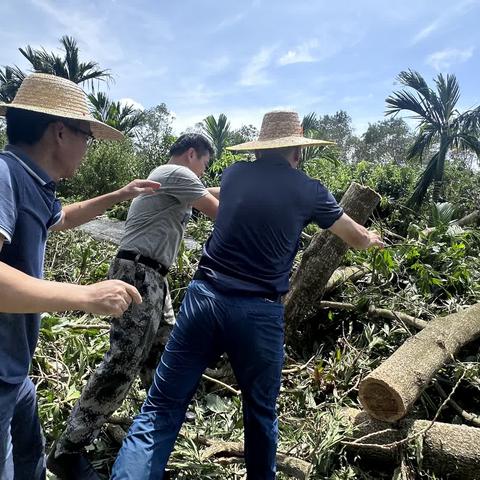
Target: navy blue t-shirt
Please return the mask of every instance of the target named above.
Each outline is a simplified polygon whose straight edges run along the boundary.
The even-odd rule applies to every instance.
[[[257,294],[283,294],[288,291],[289,277],[293,261],[298,249],[301,232],[308,223],[314,222],[324,229],[329,228],[344,212],[329,191],[318,181],[291,167],[288,161],[276,155],[250,162],[239,162],[224,170],[221,184],[219,209],[213,231],[206,243],[199,267],[202,272],[215,287],[224,291]]]
[[[55,194],[55,183],[39,166],[17,147],[7,146],[4,152],[0,152],[0,232],[5,238],[2,250],[0,252],[0,261],[5,263],[33,277],[42,278],[43,274],[44,254],[48,228],[61,220],[61,205]],[[40,324],[40,314],[13,314],[0,312],[0,380],[10,383],[21,383],[27,375],[38,339]]]

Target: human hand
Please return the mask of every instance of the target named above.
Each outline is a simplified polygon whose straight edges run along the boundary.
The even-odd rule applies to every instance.
[[[80,309],[86,312],[103,315],[110,315],[116,317],[121,316],[127,309],[132,301],[137,304],[142,303],[142,299],[137,289],[133,286],[119,280],[108,280],[86,286],[82,286],[83,292],[83,299],[80,305]]]
[[[117,191],[121,201],[122,200],[129,200],[134,198],[141,194],[149,194],[153,193],[158,190],[161,186],[161,183],[149,180],[136,179],[131,182]]]
[[[369,236],[369,243],[367,248],[373,247],[384,248],[385,245],[382,239],[378,233],[374,231],[369,230],[368,232]]]

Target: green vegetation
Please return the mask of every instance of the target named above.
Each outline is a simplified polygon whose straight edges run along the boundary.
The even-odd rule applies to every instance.
[[[365,267],[368,274],[354,283],[348,281],[325,299],[355,305],[355,310],[323,309],[311,320],[313,337],[306,339],[308,354],[293,351],[287,346],[284,379],[279,403],[280,425],[280,451],[312,463],[314,479],[392,479],[393,471],[377,471],[345,453],[343,443],[352,437],[340,414],[343,407],[358,406],[358,385],[361,379],[378,365],[415,332],[399,320],[374,319],[368,312],[371,306],[409,314],[426,321],[480,301],[480,232],[475,224],[459,227],[454,221],[480,207],[480,176],[478,170],[479,107],[460,114],[455,108],[460,92],[454,75],[437,77],[433,91],[418,72],[401,72],[399,80],[409,90],[393,93],[386,101],[391,114],[412,110],[420,122],[415,132],[400,118],[381,119],[371,124],[363,135],[356,137],[347,111],[322,116],[312,112],[302,119],[306,136],[336,141],[336,148],[305,149],[301,169],[324,183],[339,200],[353,180],[382,194],[382,202],[368,225],[382,233],[388,246],[382,251],[348,252],[343,263]],[[170,112],[164,103],[140,113],[111,100],[102,91],[90,94],[93,114],[129,135],[122,144],[94,141],[76,177],[59,185],[59,195],[67,202],[108,192],[138,177],[145,177],[154,167],[168,161],[168,150],[173,141]],[[38,387],[40,413],[49,445],[58,436],[82,388],[109,345],[108,319],[72,312],[60,315],[45,315],[32,373]],[[169,465],[177,479],[242,479],[245,473],[242,463],[221,463],[214,456],[203,458],[207,442],[242,440],[241,400],[225,359],[210,373],[230,386],[231,390],[209,380],[202,380]],[[48,241],[45,265],[47,278],[61,281],[89,283],[105,278],[116,246],[97,242],[79,231],[53,233]],[[464,373],[453,399],[467,412],[480,415],[480,356],[477,342],[464,349],[451,365],[440,370],[437,380],[448,392]],[[93,62],[79,63],[75,40],[63,36],[64,57],[28,47],[22,51],[35,70],[62,75],[79,83],[110,79],[110,73]],[[231,131],[226,115],[206,117],[202,127],[216,146],[217,156],[203,179],[208,186],[219,185],[223,170],[236,161],[246,158],[224,150],[226,146],[254,139],[259,132],[251,124]],[[89,452],[105,479],[119,446],[114,437],[139,409],[146,394],[137,382],[122,407]],[[174,308],[178,309],[201,252],[182,247],[176,264],[169,274]],[[24,74],[16,66],[0,69],[0,98],[10,102]],[[442,400],[433,385],[423,393],[412,415],[432,420]],[[213,226],[201,214],[188,225],[188,235],[203,244]],[[420,479],[439,478],[421,468],[421,455],[406,449],[406,462]],[[439,420],[451,423],[468,423],[455,409],[448,405],[439,415]],[[296,268],[310,236],[319,229],[313,225],[308,227],[295,263]],[[129,204],[122,204],[109,213],[116,218],[125,218]],[[0,145],[7,143],[4,128],[0,125]]]

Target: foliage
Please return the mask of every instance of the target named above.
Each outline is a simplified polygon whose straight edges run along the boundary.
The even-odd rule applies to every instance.
[[[358,160],[364,160],[376,163],[389,164],[389,163],[404,164],[407,157],[407,153],[409,146],[413,140],[413,136],[407,124],[404,120],[396,118],[385,119],[374,123],[370,123],[366,131],[362,136],[356,147],[355,156]]]
[[[86,199],[98,195],[110,192],[123,186],[139,176],[140,167],[138,163],[139,160],[131,141],[127,139],[121,142],[94,141],[88,150],[85,158],[78,171],[74,177],[61,183],[59,187],[59,194],[64,197],[73,197]]]
[[[6,66],[0,69],[0,101],[7,103],[10,103],[14,98],[17,91],[25,76],[25,74],[16,66],[12,67]]]
[[[141,178],[146,178],[151,171],[158,166],[167,162],[169,158],[169,152],[170,146],[174,143],[175,138],[172,134],[172,129],[171,124],[172,120],[172,116],[164,103],[144,111],[142,124],[136,131],[135,145],[138,158],[138,170],[137,175]]]
[[[51,74],[68,79],[78,84],[90,81],[93,85],[93,81],[107,81],[112,78],[108,70],[100,68],[97,62],[93,61],[84,62],[80,62],[79,57],[79,51],[76,40],[72,37],[64,36],[59,40],[65,55],[61,56],[53,52],[48,52],[43,48],[35,49],[30,46],[18,49],[29,62],[34,72]]]
[[[439,74],[435,80],[436,91],[429,87],[423,77],[417,72],[409,70],[400,72],[398,79],[403,86],[414,91],[404,90],[394,93],[386,99],[387,107],[387,115],[396,115],[403,110],[413,112],[414,118],[419,121],[417,137],[407,153],[407,159],[417,158],[422,160],[432,152],[425,170],[419,178],[414,192],[409,202],[410,206],[417,206],[421,204],[430,185],[434,183],[432,198],[434,202],[438,202],[443,192],[443,185],[445,164],[449,150],[453,147],[463,150],[472,151],[478,156],[480,152],[480,143],[478,139],[480,119],[480,106],[460,114],[456,107],[460,97],[460,88],[455,75],[447,75]]]
[[[105,123],[127,135],[125,136],[133,137],[137,128],[142,125],[144,118],[144,113],[140,110],[136,109],[133,105],[128,105],[122,104],[118,101],[111,101],[104,92],[95,92],[88,95],[88,98],[93,108],[92,114],[96,119]]]
[[[225,148],[229,144],[231,135],[230,124],[226,116],[223,113],[219,115],[218,120],[212,115],[210,115],[203,120],[203,131],[212,143],[215,149],[215,159],[220,159]]]
[[[244,125],[238,129],[232,131],[230,135],[229,142],[232,145],[236,145],[238,144],[256,140],[258,137],[259,133],[258,129],[254,126],[250,124],[251,125]]]

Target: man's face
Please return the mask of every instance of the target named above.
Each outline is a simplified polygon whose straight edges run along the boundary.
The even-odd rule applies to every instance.
[[[210,155],[208,152],[204,155],[200,155],[193,149],[193,154],[190,163],[192,171],[196,174],[199,178],[203,176],[209,164],[210,160]]]
[[[64,128],[62,128],[62,144],[63,148],[62,163],[62,178],[68,178],[72,177],[80,165],[86,153],[89,142],[92,137],[88,124],[70,121],[64,121],[66,122],[61,122]]]

